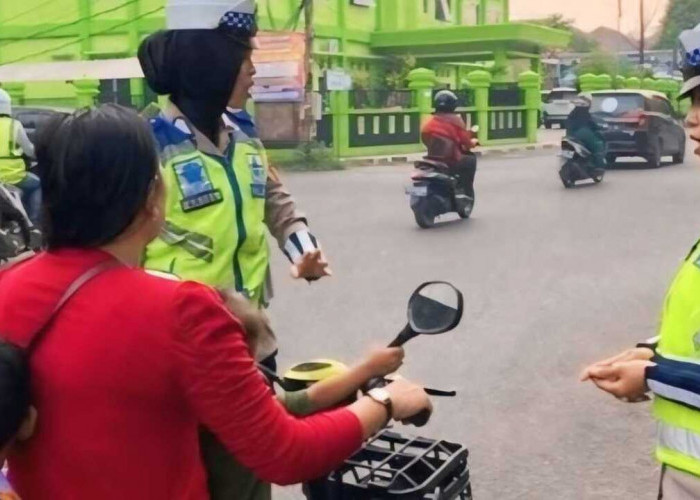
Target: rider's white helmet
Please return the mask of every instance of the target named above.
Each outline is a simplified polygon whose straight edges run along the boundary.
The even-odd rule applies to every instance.
[[[12,101],[10,95],[4,90],[0,88],[0,115],[6,115],[11,116],[12,110]]]

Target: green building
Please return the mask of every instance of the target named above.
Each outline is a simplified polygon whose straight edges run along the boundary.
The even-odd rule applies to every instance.
[[[325,69],[343,68],[359,87],[381,87],[389,84],[384,76],[398,64],[430,68],[436,71],[441,85],[458,88],[468,72],[478,68],[487,68],[495,81],[515,81],[518,74],[527,69],[538,71],[541,47],[566,46],[569,35],[548,28],[509,21],[508,0],[314,0],[314,88],[322,87]],[[164,0],[0,0],[0,67],[13,63],[12,74],[27,75],[24,81],[4,82],[0,79],[0,84],[23,103],[70,106],[82,103],[95,92],[78,81],[46,81],[52,76],[34,63],[124,59],[134,57],[140,40],[147,34],[164,27]],[[300,0],[258,0],[260,25],[263,30],[305,29],[299,7]],[[126,71],[127,78],[114,75],[101,81],[99,89],[102,100],[128,101],[139,107],[152,98],[140,79]],[[20,67],[34,68],[34,73],[19,71]]]

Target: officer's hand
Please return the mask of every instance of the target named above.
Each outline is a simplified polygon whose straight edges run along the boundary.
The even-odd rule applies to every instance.
[[[296,264],[292,266],[291,273],[293,278],[298,279],[316,280],[326,276],[332,276],[332,272],[326,259],[323,253],[319,248],[313,251],[304,253],[301,259]]]
[[[580,377],[580,381],[588,381],[591,377],[591,369],[596,367],[605,366],[610,366],[615,363],[636,360],[649,360],[654,356],[654,352],[648,348],[635,348],[626,350],[619,354],[595,363],[583,370]]]
[[[611,394],[619,399],[623,399],[629,401],[639,401],[645,399],[645,393],[649,390],[646,383],[645,370],[648,366],[654,366],[653,362],[646,360],[633,360],[629,361],[613,363],[611,366],[597,366],[591,369],[590,378],[597,387]]]

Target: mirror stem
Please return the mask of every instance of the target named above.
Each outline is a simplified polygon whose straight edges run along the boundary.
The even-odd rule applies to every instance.
[[[390,343],[388,347],[400,347],[410,340],[418,335],[417,333],[412,330],[408,323],[398,336]]]

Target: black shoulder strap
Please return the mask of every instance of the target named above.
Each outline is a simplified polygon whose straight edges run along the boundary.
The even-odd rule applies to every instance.
[[[120,262],[115,259],[111,259],[103,261],[87,270],[71,283],[62,296],[45,322],[32,338],[27,348],[27,352],[31,354],[43,338],[60,311],[67,302],[86,284],[92,279],[106,271],[123,266]]]

